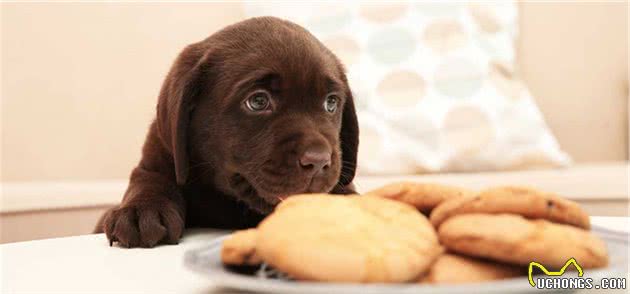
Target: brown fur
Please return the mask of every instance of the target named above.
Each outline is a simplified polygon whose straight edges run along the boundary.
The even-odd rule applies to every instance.
[[[175,61],[162,87],[158,101],[156,118],[150,127],[138,166],[132,172],[129,185],[121,204],[105,213],[94,231],[105,232],[111,243],[116,242],[125,247],[151,247],[159,243],[177,243],[185,227],[202,226],[225,228],[244,228],[254,226],[281,200],[277,197],[306,192],[330,192],[340,194],[354,193],[352,182],[354,177],[358,144],[358,126],[351,92],[342,66],[336,57],[307,31],[295,24],[272,17],[250,19],[227,27],[204,40],[186,47]],[[264,89],[271,93],[273,110],[270,114],[250,113],[243,103],[257,89]],[[305,154],[314,150],[330,157],[329,165],[315,173],[300,163]],[[323,105],[330,91],[338,93],[340,100],[336,113],[326,112]]]

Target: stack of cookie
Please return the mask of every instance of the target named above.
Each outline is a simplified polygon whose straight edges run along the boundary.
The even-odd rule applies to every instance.
[[[367,194],[396,199],[414,205],[417,209],[430,217],[430,221],[438,233],[440,243],[447,249],[446,253],[438,258],[427,275],[421,277],[421,281],[435,283],[454,283],[477,282],[507,278],[526,274],[526,267],[532,260],[551,268],[560,268],[573,256],[584,269],[607,266],[608,258],[605,244],[597,237],[589,232],[590,223],[588,214],[576,203],[553,194],[523,187],[503,187],[491,188],[477,193],[450,186],[404,182],[392,184],[373,191]]]
[[[601,267],[608,263],[605,244],[589,232],[590,225],[588,215],[575,203],[551,194],[525,188],[509,187],[493,188],[479,193],[451,186],[404,182],[388,185],[360,196],[341,197],[323,194],[294,195],[285,200],[255,229],[236,232],[224,241],[222,249],[223,264],[237,266],[257,266],[264,263],[296,280],[368,283],[398,283],[419,281],[423,283],[470,283],[509,278],[526,274],[529,262],[536,261],[550,268],[559,268],[571,257],[575,258],[583,268]]]

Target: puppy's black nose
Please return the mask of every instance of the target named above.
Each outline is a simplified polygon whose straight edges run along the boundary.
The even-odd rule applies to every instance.
[[[331,162],[331,153],[327,151],[312,149],[307,149],[302,155],[299,159],[299,164],[304,170],[315,173],[325,170],[330,166]]]

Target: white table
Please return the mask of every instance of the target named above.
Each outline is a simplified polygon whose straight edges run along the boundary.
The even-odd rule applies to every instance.
[[[2,293],[177,293],[227,293],[227,290],[214,287],[211,282],[201,276],[191,272],[183,267],[183,255],[188,249],[202,247],[211,240],[229,232],[207,229],[188,230],[181,243],[174,246],[161,246],[151,249],[127,249],[109,246],[104,235],[100,234],[4,244],[0,248]],[[592,217],[592,223],[609,229],[628,232],[630,225],[630,217]]]

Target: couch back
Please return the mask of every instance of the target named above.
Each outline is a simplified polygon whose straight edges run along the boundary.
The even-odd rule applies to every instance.
[[[156,99],[161,82],[177,53],[186,45],[204,38],[213,32],[244,17],[244,11],[238,3],[2,3],[2,181],[53,180],[88,180],[126,177],[139,158],[141,145],[150,122],[154,115]],[[519,71],[531,89],[547,121],[563,148],[578,162],[628,160],[628,3],[527,3],[519,4],[521,10],[520,37],[518,41]]]

